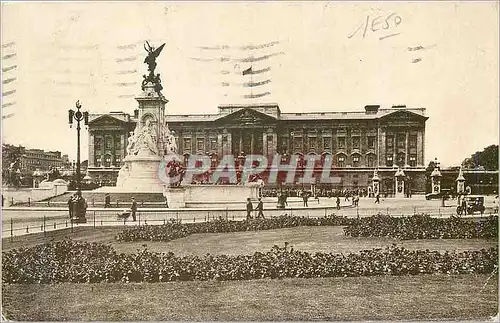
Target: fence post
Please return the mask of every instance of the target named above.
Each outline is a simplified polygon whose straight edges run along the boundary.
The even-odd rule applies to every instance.
[[[46,235],[46,217],[44,214],[43,221],[43,226],[44,238]]]
[[[10,239],[12,243],[13,239],[13,219],[12,217],[10,223],[11,221],[10,225],[11,224],[10,232],[11,230],[11,239]]]
[[[95,224],[96,216],[95,211],[93,211],[93,226],[95,229]]]
[[[26,229],[26,233],[29,233],[29,228],[27,224]]]

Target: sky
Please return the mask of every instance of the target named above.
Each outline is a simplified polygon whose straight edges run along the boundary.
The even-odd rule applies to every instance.
[[[141,74],[146,74],[144,40],[155,46],[166,43],[157,63],[168,104],[166,114],[217,113],[217,105],[227,103],[278,103],[282,112],[361,111],[367,104],[380,104],[383,108],[401,104],[411,108],[425,108],[427,116],[425,150],[426,164],[437,157],[444,166],[459,165],[464,158],[492,144],[498,144],[498,70],[498,2],[415,2],[411,3],[343,2],[233,2],[2,2],[2,115],[11,117],[2,120],[2,141],[7,143],[48,150],[58,150],[74,159],[76,155],[76,131],[68,126],[67,109],[74,109],[76,100],[81,100],[84,110],[94,113],[121,111],[132,113],[137,106],[134,96],[140,93]],[[272,56],[251,65],[254,70],[270,67],[267,73],[243,77],[240,72],[250,66],[247,62],[235,63],[234,58]],[[268,81],[266,85],[251,90],[250,94],[271,93],[259,99],[249,100],[242,97],[250,90],[240,85],[246,82]],[[241,47],[271,43],[265,48],[250,50]],[[88,135],[84,129],[81,147],[87,147]],[[86,159],[89,152],[83,148],[81,158]],[[231,61],[221,61],[220,57],[231,57]]]

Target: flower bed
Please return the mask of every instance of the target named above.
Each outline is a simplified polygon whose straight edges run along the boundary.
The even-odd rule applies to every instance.
[[[356,219],[332,215],[327,217],[317,218],[310,218],[284,215],[279,217],[245,221],[234,221],[218,220],[210,222],[181,224],[174,222],[156,226],[139,226],[125,229],[115,238],[122,242],[141,241],[169,241],[197,233],[221,233],[278,229],[301,226],[346,226],[344,233],[349,236],[356,237],[389,237],[403,240],[414,239],[457,239],[480,238],[498,238],[498,216],[493,216],[477,222],[455,218],[432,218],[428,215],[414,215],[410,217],[393,217],[385,215],[377,215],[367,218]]]
[[[401,247],[394,246],[383,249],[366,250],[357,254],[309,253],[294,250],[286,245],[282,247],[276,246],[266,253],[257,252],[252,255],[229,256],[225,255],[216,256],[208,254],[203,257],[193,256],[178,257],[171,253],[166,254],[154,253],[144,250],[134,254],[118,254],[110,245],[67,240],[59,242],[50,243],[27,249],[18,249],[3,253],[2,268],[2,279],[4,283],[61,283],[66,282],[79,283],[118,282],[162,282],[171,281],[274,279],[290,277],[307,278],[361,276],[439,274],[490,274],[498,264],[498,248],[453,253],[432,251],[411,251]]]
[[[221,233],[268,230],[301,226],[341,226],[348,225],[354,221],[354,219],[332,215],[327,217],[319,218],[310,218],[284,215],[279,217],[262,219],[258,219],[247,221],[227,221],[222,219],[209,222],[183,224],[174,222],[162,225],[150,226],[140,226],[124,229],[115,239],[126,242],[135,241],[169,241],[197,233]]]
[[[353,221],[344,229],[344,234],[354,237],[389,237],[403,240],[416,239],[460,239],[483,238],[498,238],[498,216],[491,216],[483,220],[477,221],[471,221],[453,217],[443,219],[429,217],[431,216],[422,214],[409,217],[393,217],[385,215],[378,215]]]

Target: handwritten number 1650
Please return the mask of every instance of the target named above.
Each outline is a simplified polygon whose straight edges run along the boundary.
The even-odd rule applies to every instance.
[[[362,36],[363,38],[366,36],[369,25],[372,32],[376,32],[379,30],[387,30],[393,27],[397,27],[402,22],[402,18],[398,15],[396,13],[392,13],[386,17],[378,16],[370,21],[370,17],[368,14],[366,17],[366,21],[361,24],[348,38],[350,39],[355,35],[363,28],[363,32]]]

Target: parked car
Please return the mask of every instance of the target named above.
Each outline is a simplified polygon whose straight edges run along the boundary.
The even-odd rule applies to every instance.
[[[458,201],[459,204],[456,211],[458,215],[467,214],[474,214],[474,212],[479,212],[483,214],[485,210],[484,201],[484,196],[476,195],[465,195],[467,196],[462,196]]]

